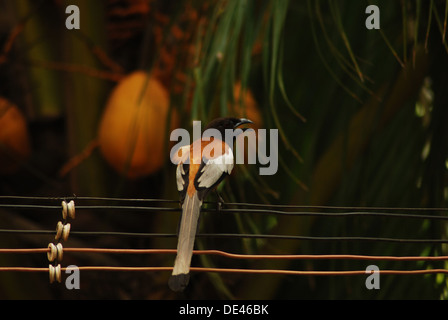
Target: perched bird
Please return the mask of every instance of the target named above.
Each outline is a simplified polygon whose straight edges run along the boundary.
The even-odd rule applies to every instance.
[[[188,284],[190,268],[199,216],[203,201],[210,191],[215,190],[218,185],[226,176],[230,174],[234,166],[233,146],[228,145],[224,140],[226,129],[235,129],[244,124],[253,123],[249,120],[244,118],[232,118],[218,118],[210,122],[204,130],[204,132],[208,129],[216,129],[220,133],[222,138],[199,139],[195,141],[190,145],[181,148],[176,171],[177,187],[180,194],[180,199],[182,206],[182,212],[178,237],[177,253],[172,274],[169,280],[169,287],[174,291],[183,291]]]

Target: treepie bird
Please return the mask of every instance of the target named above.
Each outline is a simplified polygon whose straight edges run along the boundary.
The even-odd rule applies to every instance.
[[[190,268],[199,216],[203,201],[210,191],[215,190],[218,185],[224,178],[230,174],[234,166],[233,146],[228,145],[224,140],[226,129],[233,130],[244,124],[254,123],[248,119],[227,117],[228,118],[218,118],[210,122],[204,130],[204,132],[208,129],[215,129],[220,132],[221,140],[214,136],[209,139],[199,139],[193,142],[191,145],[180,148],[177,154],[177,168],[176,173],[177,187],[180,194],[180,199],[182,206],[182,212],[178,237],[177,253],[172,274],[169,280],[169,287],[174,291],[183,291],[188,284]]]

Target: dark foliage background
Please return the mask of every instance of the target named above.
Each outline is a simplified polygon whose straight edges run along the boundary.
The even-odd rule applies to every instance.
[[[225,201],[254,203],[389,207],[447,207],[448,129],[448,49],[446,40],[447,2],[440,0],[365,1],[343,0],[253,1],[61,0],[0,0],[0,96],[16,106],[25,116],[32,151],[16,171],[0,175],[0,195],[55,196],[92,196],[177,199],[173,167],[166,147],[162,165],[153,173],[130,179],[114,170],[95,145],[99,125],[112,90],[126,75],[138,69],[150,71],[163,85],[170,98],[168,117],[156,119],[163,133],[172,114],[179,114],[179,126],[190,129],[193,118],[208,121],[218,115],[234,114],[239,99],[233,92],[236,83],[253,94],[255,106],[243,99],[242,110],[260,118],[259,128],[279,129],[279,171],[273,176],[258,176],[258,165],[236,167],[234,174],[220,189]],[[46,274],[0,273],[0,298],[89,299],[101,298],[122,299],[136,298],[349,299],[447,299],[448,285],[446,275],[408,276],[382,276],[380,290],[366,290],[363,277],[322,277],[195,274],[185,295],[177,296],[167,289],[168,273],[86,273],[82,275],[81,290],[72,293],[60,285],[49,285]],[[345,219],[258,216],[245,214],[225,216],[204,212],[201,229],[208,232],[233,232],[328,236],[356,236],[445,239],[448,235],[447,226],[439,221],[356,217]],[[447,247],[442,245],[395,244],[383,242],[314,242],[199,239],[198,248],[250,253],[411,255],[447,255]],[[79,213],[71,230],[121,230],[140,232],[175,232],[178,214],[130,215],[92,212]],[[213,266],[326,270],[365,269],[365,262],[331,261],[236,262],[218,258],[201,258],[193,261],[194,265]],[[136,256],[68,255],[63,263],[82,265],[172,265],[172,257]],[[71,237],[65,247],[175,248],[175,239],[122,239],[102,238],[80,239]],[[57,216],[0,208],[0,229],[53,229]],[[17,237],[0,233],[1,248],[46,247],[51,237]],[[46,257],[1,255],[0,265],[47,266]],[[383,262],[378,265],[382,269],[448,268],[446,262],[430,263]],[[81,30],[66,30],[65,7],[75,3],[81,11]],[[365,26],[366,6],[374,3],[380,8],[381,30],[368,30]],[[62,176],[59,171],[93,142],[92,152]],[[168,148],[166,135],[160,134],[150,139],[162,139]]]

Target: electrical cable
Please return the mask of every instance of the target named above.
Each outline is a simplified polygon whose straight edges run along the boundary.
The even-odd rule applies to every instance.
[[[244,203],[225,203],[225,208],[213,209],[214,202],[207,202],[203,212],[213,212],[237,214],[265,214],[295,216],[308,216],[334,218],[353,217],[367,217],[436,220],[444,221],[448,220],[448,215],[422,214],[412,212],[447,212],[448,208],[420,208],[374,207],[320,206],[256,204]],[[11,203],[0,203],[0,209],[34,210],[54,213],[60,210],[62,206],[43,202],[57,202],[76,199],[76,211],[127,213],[180,212],[179,202],[175,200],[157,199],[133,199],[94,197],[44,197],[0,196],[0,202],[7,200]],[[448,256],[378,256],[339,254],[323,255],[255,255],[231,253],[217,250],[195,250],[194,254],[199,255],[203,254],[223,256],[228,258],[249,260],[260,259],[282,260],[309,259],[328,259],[332,260],[349,259],[381,261],[448,261]],[[196,237],[239,239],[245,238],[311,241],[366,241],[421,244],[448,244],[448,239],[415,239],[351,236],[337,237],[263,234],[204,233],[200,233]],[[318,271],[242,269],[208,268],[191,267],[191,271],[205,272],[271,274],[308,275],[347,275],[366,274],[366,270]],[[112,231],[70,231],[70,225],[64,224],[71,236],[83,237],[88,236],[102,237],[106,236],[119,237],[142,237],[175,238],[178,234],[172,233],[126,232]],[[176,254],[176,249],[125,249],[103,248],[64,248],[63,252],[82,253],[135,254]],[[171,271],[173,267],[131,267],[109,266],[81,266],[78,270],[91,271],[97,270],[106,271]],[[16,249],[6,248],[0,249],[0,254],[20,254],[49,253],[53,250],[61,250],[56,256],[62,257],[62,244],[58,244],[57,248]],[[50,279],[52,273],[68,270],[58,265],[43,268],[33,267],[0,267],[0,271],[33,272],[50,272]],[[31,235],[55,235],[55,230],[36,230],[0,229],[0,234]],[[381,270],[381,274],[417,274],[448,273],[448,269],[404,270]],[[94,204],[90,205],[85,203],[92,201],[104,201],[117,203],[114,205]],[[177,204],[176,207],[153,206],[157,203],[162,204]],[[39,204],[25,204],[24,201],[39,201]],[[147,206],[140,204],[152,204]]]

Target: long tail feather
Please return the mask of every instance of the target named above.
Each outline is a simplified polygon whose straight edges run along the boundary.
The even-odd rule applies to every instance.
[[[195,238],[202,202],[198,197],[197,193],[196,191],[191,198],[187,193],[182,208],[182,214],[178,240],[177,253],[172,274],[169,280],[169,286],[174,292],[183,291],[188,284],[189,278],[190,267],[193,251]]]

